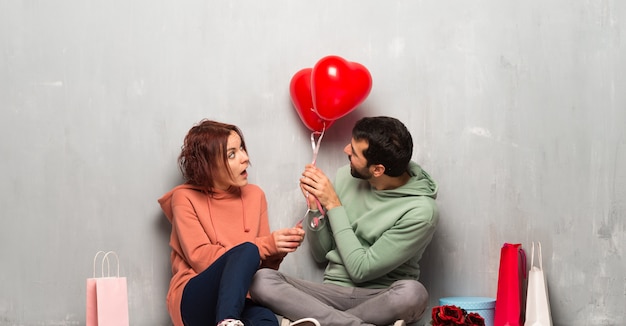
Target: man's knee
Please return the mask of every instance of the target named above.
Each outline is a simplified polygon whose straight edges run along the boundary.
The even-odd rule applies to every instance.
[[[392,286],[397,294],[394,304],[398,309],[400,314],[408,316],[404,318],[408,321],[414,321],[419,319],[423,314],[427,306],[429,296],[427,290],[420,282],[413,280],[401,280],[394,283]]]
[[[413,302],[418,301],[428,301],[428,292],[424,286],[418,281],[412,280],[400,280],[393,284],[395,285],[399,285],[400,290],[406,297],[406,299]]]
[[[267,295],[271,293],[272,287],[279,275],[278,271],[271,269],[267,268],[263,268],[258,270],[253,277],[249,292],[252,299],[257,302],[264,302],[267,296]]]
[[[262,268],[258,270],[257,270],[253,278],[254,283],[259,283],[263,284],[273,282],[275,282],[281,278],[281,277],[280,273],[276,270],[269,268]]]

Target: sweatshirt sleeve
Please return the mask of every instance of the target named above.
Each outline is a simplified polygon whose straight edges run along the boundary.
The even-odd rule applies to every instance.
[[[265,267],[274,269],[278,269],[283,259],[286,255],[286,253],[279,253],[276,247],[273,235],[270,232],[269,221],[267,209],[267,201],[265,195],[262,193],[260,207],[261,207],[260,218],[260,224],[259,233],[254,242],[257,247],[258,247],[261,258],[261,267]]]
[[[326,261],[326,254],[334,247],[334,243],[330,226],[327,222],[327,218],[324,218],[320,211],[316,210],[309,210],[304,220],[303,227],[306,232],[306,238],[309,245],[312,256],[316,262],[321,263]]]
[[[261,237],[256,237],[255,243],[259,249],[259,251],[261,258],[261,268],[267,268],[278,269],[283,259],[286,255],[286,253],[279,253],[275,245],[274,239],[272,234]]]
[[[338,252],[353,282],[360,283],[378,278],[394,270],[408,260],[415,256],[416,252],[421,256],[434,234],[437,220],[432,218],[436,213],[434,205],[422,205],[404,214],[395,225],[386,231],[369,247],[363,246],[352,229],[343,206],[336,207],[327,212]]]
[[[185,261],[191,266],[197,274],[203,271],[226,251],[225,247],[219,244],[213,244],[204,230],[199,220],[192,203],[182,192],[174,192],[172,199],[172,229],[177,235],[180,245],[182,251],[181,255],[185,257]]]

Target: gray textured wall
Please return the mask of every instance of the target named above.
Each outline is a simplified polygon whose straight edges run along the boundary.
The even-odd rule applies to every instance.
[[[184,1],[0,0],[0,205],[3,214],[0,241],[0,325],[84,325],[85,279],[92,274],[92,257],[97,250],[116,250],[122,259],[122,274],[128,278],[131,325],[169,325],[164,299],[169,277],[168,225],[155,200],[180,181],[175,161],[186,130],[204,117],[238,124],[246,134],[253,163],[250,180],[266,189],[273,229],[292,225],[304,212],[305,204],[297,186],[298,175],[312,156],[308,133],[291,106],[288,89],[290,77],[301,68],[311,67],[321,58],[332,53],[363,64],[372,72],[373,89],[364,104],[332,126],[323,140],[317,164],[334,175],[335,168],[348,162],[342,152],[354,120],[367,115],[391,115],[403,120],[412,131],[416,145],[414,157],[440,182],[441,225],[424,261],[423,280],[431,291],[433,305],[439,297],[464,295],[495,296],[500,248],[504,242],[542,241],[555,325],[623,325],[626,315],[625,237],[626,191],[626,60],[626,2],[614,0],[481,1],[292,1]],[[318,281],[322,273],[304,250],[288,257],[282,268],[285,272]]]

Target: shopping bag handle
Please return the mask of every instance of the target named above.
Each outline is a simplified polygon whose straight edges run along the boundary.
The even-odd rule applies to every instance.
[[[119,277],[120,273],[119,258],[115,251],[108,251],[103,258],[102,265],[102,272],[104,275],[104,262],[106,259],[107,263],[107,277],[111,277],[110,272],[110,266],[108,257],[111,253],[112,254],[115,256],[117,265],[117,277]]]
[[[98,258],[101,254],[105,255],[102,259],[103,259],[103,262],[106,258],[108,264],[108,257],[106,257],[106,253],[105,251],[98,251],[95,255],[93,261],[93,278],[96,278],[96,262]],[[105,275],[101,274],[101,278],[102,277]]]
[[[538,253],[538,259],[539,269],[543,270],[542,265],[542,254],[541,245],[540,241],[537,241]],[[534,259],[535,247],[535,243],[533,240],[531,248],[531,269],[534,265],[535,267]]]
[[[116,259],[117,267],[117,277],[119,277],[120,273],[119,268],[120,270],[119,263],[119,258],[117,254],[113,251],[109,251],[107,252],[103,251],[99,251],[95,254],[93,262],[93,277],[96,278],[96,263],[100,255],[103,255],[101,263],[101,272],[100,276],[102,277],[111,277],[109,255],[114,255]],[[105,276],[104,269],[105,261],[107,265],[107,271],[106,276]]]

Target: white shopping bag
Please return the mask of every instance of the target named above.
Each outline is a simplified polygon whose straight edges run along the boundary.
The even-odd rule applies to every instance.
[[[531,267],[528,276],[528,282],[526,308],[526,317],[524,326],[552,326],[552,323],[547,285],[542,265],[542,259],[541,246],[540,242],[537,242],[538,260],[538,266],[535,266],[534,256],[535,250],[535,242],[533,242],[531,252]]]

